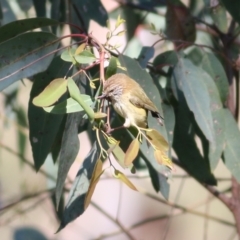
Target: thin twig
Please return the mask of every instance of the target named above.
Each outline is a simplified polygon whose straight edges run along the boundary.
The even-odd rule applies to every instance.
[[[135,239],[122,224],[117,220],[116,220],[110,215],[97,205],[95,202],[91,201],[91,205],[94,207],[104,215],[118,226],[122,231],[124,233],[130,238],[128,239],[134,240],[135,240]],[[97,238],[100,239],[102,238]]]

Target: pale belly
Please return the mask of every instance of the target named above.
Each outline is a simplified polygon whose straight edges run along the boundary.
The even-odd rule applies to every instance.
[[[112,101],[113,106],[116,112],[125,119],[124,127],[136,126],[137,125],[138,127],[147,128],[147,112],[145,109],[136,107],[128,101],[127,103],[122,103],[122,104],[118,102]]]

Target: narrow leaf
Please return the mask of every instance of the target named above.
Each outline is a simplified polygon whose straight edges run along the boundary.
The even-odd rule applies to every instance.
[[[62,229],[69,223],[74,220],[82,214],[85,210],[86,199],[89,189],[91,180],[94,176],[94,171],[100,153],[98,148],[96,142],[95,142],[91,150],[85,159],[82,165],[77,174],[73,184],[71,188],[66,206],[63,215],[60,226],[57,232],[58,232]],[[96,168],[99,169],[99,167]]]
[[[223,104],[226,102],[228,96],[229,88],[228,81],[225,70],[224,70],[223,66],[219,60],[215,55],[210,53],[204,52],[204,53],[201,64],[203,70],[207,72],[212,78],[218,89],[219,93],[221,99]]]
[[[159,150],[164,151],[168,151],[169,147],[169,146],[166,140],[165,139],[157,130],[153,129],[149,129],[146,133],[147,136],[149,140],[154,147]]]
[[[117,69],[117,58],[113,57],[112,56],[109,62],[109,64],[107,68],[106,75],[106,79],[107,79],[116,73]]]
[[[225,109],[224,113],[225,125],[225,143],[224,158],[225,164],[232,174],[237,180],[240,184],[240,157],[239,159],[240,153],[240,149],[239,145],[240,141],[240,132],[237,124],[231,113],[228,109]]]
[[[86,46],[86,43],[81,44],[77,49],[76,48],[75,55],[77,55],[81,53],[82,53]]]
[[[53,26],[59,24],[59,22],[53,19],[45,18],[27,18],[29,19],[24,19],[8,23],[8,24],[3,25],[0,29],[0,42],[3,42],[18,35],[27,31],[34,30],[32,29],[40,28],[48,26]]]
[[[27,32],[29,33],[22,34],[1,43],[0,46],[0,50],[2,58],[0,65],[0,91],[1,91],[18,80],[29,77],[41,72],[45,71],[51,62],[55,54],[48,54],[57,49],[59,44],[56,36],[50,33],[44,32]],[[9,49],[14,49],[14,51],[10,51]]]
[[[86,196],[84,203],[84,209],[86,209],[89,205],[93,194],[96,186],[99,180],[101,175],[102,175],[104,171],[102,171],[102,167],[103,165],[101,159],[99,159],[96,164],[94,168],[94,169],[90,183],[90,185],[87,193]]]
[[[78,102],[71,98],[68,98],[68,99],[60,103],[53,106],[47,107],[44,108],[45,111],[51,113],[56,114],[60,114],[71,113],[83,111],[83,109],[79,104]],[[92,101],[90,97],[91,96],[81,94],[81,96],[88,105],[91,106],[93,102]]]
[[[130,188],[133,190],[138,191],[137,189],[132,183],[123,173],[116,169],[115,170],[115,177],[119,179],[124,183]]]
[[[138,154],[140,146],[139,147],[139,142],[137,138],[135,138],[131,143],[128,148],[125,155],[124,163],[127,167],[128,166],[134,161]]]
[[[87,114],[90,119],[94,119],[94,112],[92,108],[86,104],[84,100],[81,96],[79,89],[75,83],[73,79],[69,78],[68,79],[68,88],[70,95],[73,99],[77,101]]]
[[[201,82],[202,76],[202,70],[194,65],[187,59],[183,58],[179,58],[179,60],[173,71],[173,75],[179,89],[183,91],[186,100],[190,110],[194,113],[195,119],[202,131],[206,137],[210,142],[214,142],[214,138],[213,123],[212,114],[210,108],[210,98],[206,87],[202,81]]]
[[[58,78],[58,79],[53,80],[40,94],[33,99],[33,104],[36,106],[42,107],[46,107],[51,105],[58,101],[61,96],[66,92],[67,88],[67,82],[66,80],[62,78]]]
[[[51,82],[54,77],[59,77],[63,75],[68,71],[70,64],[63,62],[59,57],[55,57],[48,69],[44,72],[34,76],[34,82],[31,90],[29,102],[28,113],[29,128],[30,132],[29,137],[32,149],[34,162],[37,171],[41,167],[45,160],[47,156],[50,152],[60,127],[63,119],[63,115],[55,115],[47,113],[41,108],[35,106],[32,103],[33,98],[36,96]],[[62,67],[57,71],[57,76],[56,73],[56,69],[60,66]]]

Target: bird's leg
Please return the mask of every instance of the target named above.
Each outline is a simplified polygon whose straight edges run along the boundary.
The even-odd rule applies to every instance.
[[[111,127],[107,129],[106,133],[109,134],[114,131],[117,130],[125,128],[127,128],[123,125],[115,128],[111,128]]]

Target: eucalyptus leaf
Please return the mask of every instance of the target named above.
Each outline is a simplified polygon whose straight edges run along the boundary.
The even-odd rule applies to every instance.
[[[40,94],[33,99],[33,104],[36,106],[42,107],[46,107],[51,105],[58,101],[61,96],[67,91],[67,82],[66,80],[62,78],[57,78],[59,79],[54,79]]]
[[[45,111],[51,113],[56,114],[60,114],[71,113],[83,111],[83,109],[79,104],[78,102],[71,98],[68,98],[68,99],[60,103],[53,106],[47,107],[44,108]],[[92,105],[92,98],[91,100],[90,96],[81,94],[81,96],[86,103],[90,106]]]
[[[65,209],[62,217],[60,226],[57,232],[58,232],[64,228],[67,224],[74,220],[82,214],[85,210],[85,200],[87,196],[88,190],[89,192],[90,183],[94,173],[95,166],[99,157],[100,152],[97,146],[97,145],[96,141],[93,145],[91,150],[87,156],[84,160],[83,163],[78,172],[75,179],[70,191]]]
[[[28,113],[28,118],[30,131],[29,136],[33,154],[33,157],[36,169],[37,171],[41,167],[50,151],[53,144],[58,133],[63,119],[63,115],[55,115],[47,113],[41,108],[37,107],[32,104],[32,99],[36,96],[51,82],[54,77],[59,77],[63,75],[68,71],[70,64],[62,62],[62,61],[59,57],[55,57],[48,69],[44,72],[39,74],[34,77],[34,82],[31,90],[29,102]],[[61,66],[60,70],[56,74],[56,70]]]
[[[50,33],[44,32],[27,32],[29,33],[22,34],[10,39],[10,40],[0,43],[0,51],[2,56],[4,56],[0,64],[0,91],[4,89],[13,83],[22,78],[29,77],[40,72],[45,71],[53,59],[54,55],[49,53],[53,51],[57,48],[59,44],[56,36]]]
[[[3,25],[0,29],[0,43],[5,41],[18,35],[23,33],[34,29],[43,27],[50,26],[58,25],[60,23],[57,21],[52,19],[46,18],[30,18],[26,19],[23,19],[8,23],[9,24]]]
[[[201,69],[192,64],[188,59],[184,58],[179,58],[178,64],[174,67],[173,74],[174,80],[175,80],[179,90],[183,91],[185,98],[190,109],[194,113],[195,119],[202,131],[206,137],[210,142],[214,142],[215,140],[213,126],[213,121],[212,114],[210,110],[210,97],[208,93],[207,88],[201,80],[203,78]]]
[[[232,174],[237,180],[240,184],[240,158],[239,160],[240,153],[240,149],[239,145],[240,141],[240,132],[237,123],[231,113],[228,109],[224,110],[225,130],[225,146],[226,144],[224,151],[224,160],[225,164],[229,170]]]
[[[221,99],[223,104],[227,101],[228,93],[229,92],[228,81],[227,76],[222,64],[221,63],[215,55],[211,53],[204,52],[203,55],[202,61],[201,62],[201,66],[204,72],[205,70],[212,78],[218,89],[219,93]]]

